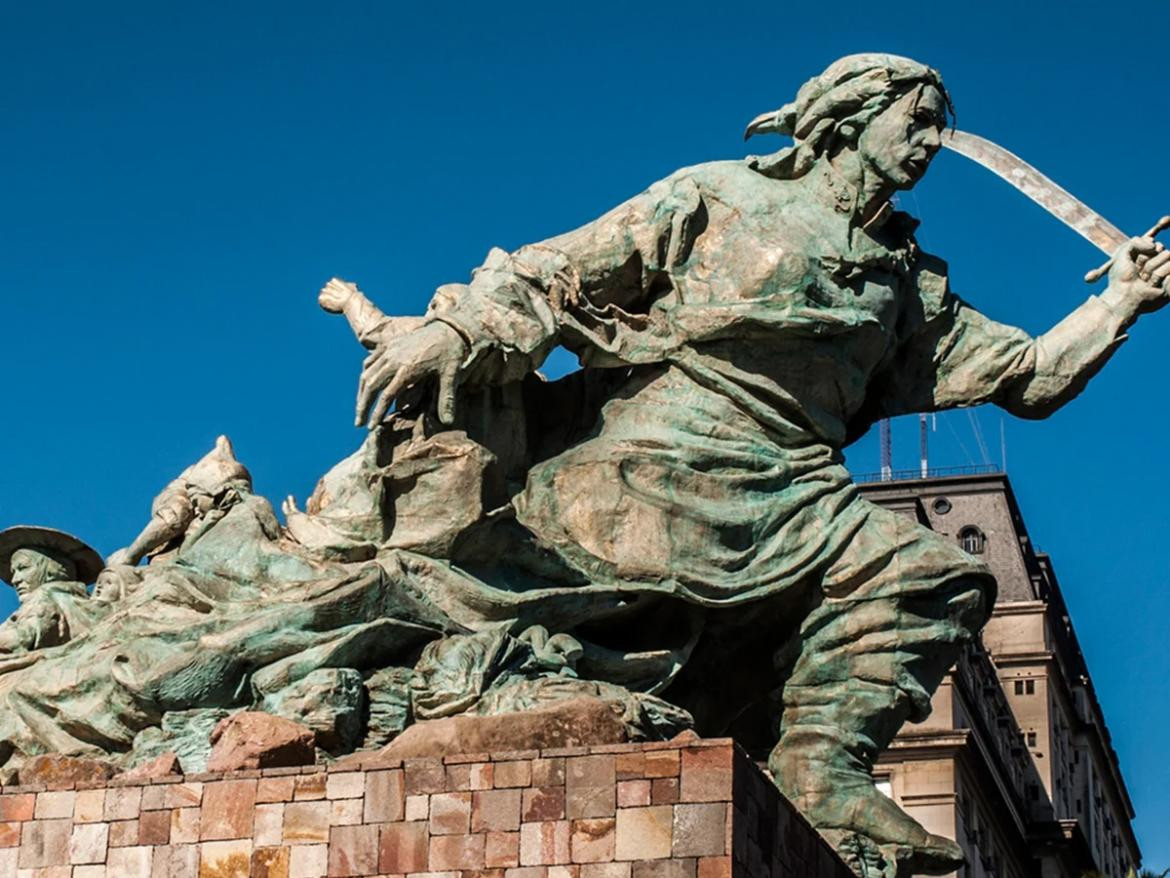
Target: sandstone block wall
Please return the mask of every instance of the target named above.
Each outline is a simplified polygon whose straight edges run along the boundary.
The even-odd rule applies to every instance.
[[[230,878],[315,878],[319,876],[427,876],[431,878],[728,878],[732,876],[849,878],[849,871],[729,739],[455,756],[398,763],[278,769],[180,777],[64,789],[9,787],[0,792],[0,878]]]

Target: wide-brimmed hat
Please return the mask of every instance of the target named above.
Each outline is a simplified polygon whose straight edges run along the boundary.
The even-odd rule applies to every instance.
[[[11,563],[12,554],[21,549],[46,549],[55,555],[70,561],[75,567],[77,579],[84,583],[93,583],[104,566],[104,561],[98,552],[78,538],[63,531],[44,527],[20,525],[0,531],[0,580],[10,584],[12,576]]]

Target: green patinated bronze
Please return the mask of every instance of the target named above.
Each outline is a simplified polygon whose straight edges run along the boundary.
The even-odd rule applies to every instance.
[[[502,713],[588,694],[614,703],[635,736],[665,737],[689,726],[768,752],[777,785],[862,871],[950,871],[962,857],[956,845],[927,832],[872,785],[871,765],[901,725],[927,715],[932,691],[989,615],[996,586],[987,569],[951,542],[861,498],[843,465],[841,449],[880,417],[992,402],[1021,417],[1042,418],[1073,398],[1116,349],[1138,314],[1164,305],[1170,260],[1150,239],[1134,239],[1116,255],[1108,287],[1039,339],[985,317],[950,290],[946,264],[918,249],[912,218],[891,208],[890,196],[917,183],[939,146],[950,103],[937,72],[904,58],[868,54],[842,59],[803,87],[793,104],[755,119],[748,133],[791,135],[794,144],[775,154],[684,168],[579,230],[508,253],[494,249],[469,283],[440,287],[424,317],[387,318],[354,285],[334,280],[321,291],[321,305],[346,317],[366,349],[356,418],[372,430],[360,449],[324,476],[303,512],[289,498],[283,527],[224,441],[163,491],[142,534],[103,572],[92,620],[71,627],[66,643],[10,635],[0,667],[0,757],[10,768],[36,752],[103,753],[129,764],[177,748],[190,768],[206,757],[206,728],[227,711],[253,706],[309,723],[329,753],[383,745],[412,721],[468,713]],[[583,369],[554,383],[535,372],[557,344],[577,353]]]

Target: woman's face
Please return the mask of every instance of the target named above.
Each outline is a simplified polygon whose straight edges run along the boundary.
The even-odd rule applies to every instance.
[[[50,572],[58,566],[53,559],[30,549],[19,549],[14,552],[10,560],[11,574],[11,583],[19,596],[24,597],[51,579]]]
[[[121,594],[121,583],[117,574],[109,570],[105,570],[97,577],[92,597],[95,600],[106,603],[113,603],[119,601]]]
[[[858,146],[862,159],[870,169],[897,189],[908,189],[921,179],[941,145],[941,134],[946,125],[946,106],[941,92],[934,86],[922,85],[905,94],[871,120],[858,137]]]

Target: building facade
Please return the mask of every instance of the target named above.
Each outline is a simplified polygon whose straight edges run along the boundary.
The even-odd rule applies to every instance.
[[[1090,871],[1117,878],[1140,866],[1140,851],[1132,829],[1133,810],[1098,700],[1050,559],[1032,545],[1006,474],[997,471],[865,482],[861,487],[869,500],[895,510],[955,540],[990,565],[999,583],[998,600],[980,643],[967,648],[933,698],[933,713],[924,723],[907,725],[879,762],[875,775],[881,787],[931,831],[955,839],[967,853],[968,865],[958,878],[1079,878]]]

